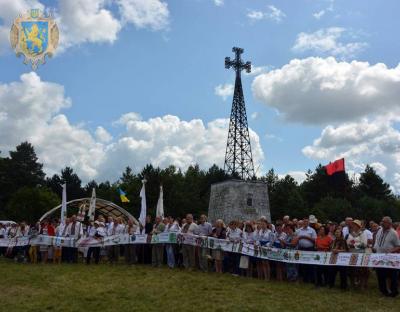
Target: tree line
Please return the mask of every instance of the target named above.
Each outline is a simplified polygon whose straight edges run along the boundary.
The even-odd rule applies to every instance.
[[[8,219],[19,221],[35,222],[47,211],[61,203],[62,184],[66,183],[68,200],[91,196],[92,188],[96,189],[97,197],[116,203],[138,218],[140,211],[140,199],[139,195],[143,179],[146,178],[146,195],[149,214],[154,216],[159,193],[159,185],[163,185],[165,214],[177,217],[190,212],[197,216],[208,211],[209,198],[211,184],[224,181],[230,178],[223,169],[215,165],[206,170],[202,169],[197,165],[190,166],[184,171],[173,166],[162,169],[148,164],[139,172],[135,172],[128,166],[117,181],[91,181],[84,185],[76,172],[70,167],[66,167],[58,174],[46,176],[43,170],[43,165],[39,162],[33,146],[28,142],[23,142],[5,157],[0,154],[0,219]],[[322,220],[341,221],[347,216],[379,221],[383,215],[389,215],[396,220],[400,220],[400,200],[391,190],[390,186],[368,165],[361,174],[359,180],[352,179],[345,173],[328,177],[323,166],[319,165],[313,171],[309,170],[304,181],[299,184],[292,176],[279,177],[272,169],[257,179],[266,183],[268,187],[272,219],[276,220],[287,214],[293,217],[303,217],[312,213]],[[130,203],[121,203],[118,188],[126,192]]]

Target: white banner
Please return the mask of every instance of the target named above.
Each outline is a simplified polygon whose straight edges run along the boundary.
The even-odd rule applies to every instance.
[[[348,266],[361,267],[374,267],[400,269],[400,254],[357,253],[340,253],[309,251],[263,247],[257,245],[218,239],[187,234],[181,234],[170,232],[157,235],[135,234],[134,235],[124,234],[108,236],[101,238],[81,238],[77,240],[72,238],[39,235],[32,237],[21,237],[10,239],[0,239],[0,247],[16,247],[30,245],[48,245],[79,248],[84,247],[101,247],[114,245],[135,244],[155,244],[159,243],[168,244],[183,244],[212,249],[218,249],[228,252],[238,253],[257,258],[288,263],[320,265]]]

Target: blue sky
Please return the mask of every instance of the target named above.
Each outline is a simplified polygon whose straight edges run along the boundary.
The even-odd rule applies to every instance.
[[[400,6],[399,1],[366,1],[300,0],[296,1],[238,0],[159,0],[83,1],[69,2],[65,0],[56,1],[0,0],[0,117],[3,110],[3,142],[0,147],[3,153],[25,139],[33,141],[49,174],[71,164],[86,179],[116,179],[125,165],[140,167],[148,160],[162,167],[169,162],[184,166],[195,161],[206,167],[211,163],[223,164],[226,135],[222,120],[229,117],[232,96],[228,93],[225,99],[217,94],[216,87],[234,83],[234,72],[224,68],[224,56],[232,56],[232,46],[244,47],[243,59],[251,61],[259,73],[242,77],[250,127],[260,142],[252,143],[261,173],[272,167],[280,174],[292,173],[300,180],[304,171],[343,156],[347,157],[349,170],[357,174],[366,163],[373,163],[378,171],[395,187],[400,180],[395,174],[399,165],[397,99],[400,43],[393,34],[400,26],[395,14]],[[61,47],[56,55],[34,73],[13,53],[5,36],[16,13],[33,5],[54,9],[61,32]],[[33,108],[23,101],[23,94],[28,89],[37,90],[38,85],[46,89],[49,95],[41,94]],[[11,116],[34,127],[34,131],[15,129]],[[201,119],[204,128],[199,132],[184,123]],[[177,134],[164,139],[163,134],[170,127],[177,127]],[[384,103],[372,90],[390,93]],[[27,108],[29,112],[11,113],[17,104]],[[178,120],[149,120],[167,115],[177,116]],[[330,78],[334,79],[334,87],[326,91],[323,87]],[[105,138],[95,134],[99,126],[106,131]],[[349,114],[335,116],[337,111],[349,109]],[[66,119],[56,125],[53,118],[61,116]],[[37,107],[46,107],[47,113],[42,111],[36,117]],[[95,20],[92,25],[84,26],[87,20]],[[100,10],[109,14],[102,20]],[[369,153],[377,144],[381,149]],[[52,97],[62,97],[53,103]],[[297,58],[300,64],[290,63]],[[125,115],[133,112],[141,116]],[[191,140],[200,141],[194,146]],[[65,137],[67,131],[72,137]],[[373,125],[371,130],[364,128]]]

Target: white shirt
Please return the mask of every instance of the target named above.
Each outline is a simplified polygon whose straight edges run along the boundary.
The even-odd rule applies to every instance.
[[[368,240],[373,240],[373,235],[371,231],[367,229],[364,229],[364,233],[366,234]]]
[[[346,237],[349,233],[349,228],[350,227],[346,226],[344,228],[343,226],[342,233],[344,238],[346,238]]]
[[[29,232],[29,226],[25,226],[24,230],[22,230],[19,226],[18,228],[16,236],[19,237],[27,237]]]
[[[4,228],[0,228],[0,237],[1,237],[5,238],[6,234],[6,229]]]
[[[66,236],[73,238],[77,238],[76,239],[82,236],[83,236],[83,228],[81,223],[77,221],[76,220],[75,225],[72,223],[72,222],[69,224],[66,230]],[[72,235],[72,230],[74,225],[75,227],[74,235],[73,233]]]
[[[240,240],[242,236],[242,232],[239,228],[231,229],[229,226],[226,235],[229,240],[234,240],[232,241]]]
[[[367,246],[367,236],[365,232],[364,231],[360,231],[362,232],[356,234],[350,233],[347,239],[347,243],[351,251],[364,251]]]
[[[249,232],[243,231],[242,235],[243,241],[250,244],[255,242],[257,240],[257,236],[256,232]]]
[[[317,237],[316,233],[314,229],[308,226],[307,228],[303,228],[303,227],[297,230],[296,233],[297,236],[306,236],[310,238],[314,241],[315,241],[316,237]],[[301,248],[310,248],[314,247],[314,242],[313,242],[303,238],[299,240],[298,245]]]
[[[178,223],[176,221],[172,224],[168,224],[167,228],[166,226],[166,231],[169,232],[180,232],[181,230],[181,229]]]
[[[98,230],[96,231],[98,235],[103,237],[106,236],[106,231],[105,227],[100,226],[96,229]]]
[[[182,230],[187,226],[188,226],[188,230],[187,228],[187,233],[192,234],[193,234],[197,235],[198,233],[198,225],[193,222],[189,225],[189,227],[187,223],[185,225]]]
[[[272,232],[270,229],[264,229],[266,230],[260,229],[259,229],[256,234],[256,240],[262,245],[266,245],[270,240]]]
[[[125,229],[125,226],[122,224],[115,224],[117,225],[113,224],[115,225],[107,230],[107,234],[108,236],[112,235],[116,235],[123,234]]]
[[[97,231],[97,230],[95,226],[89,226],[88,230],[87,231],[87,236],[90,237],[94,237]]]

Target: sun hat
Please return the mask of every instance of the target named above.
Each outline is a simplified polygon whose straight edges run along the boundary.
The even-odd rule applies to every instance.
[[[357,225],[357,226],[361,228],[362,226],[362,222],[361,221],[356,219],[357,220],[352,221],[352,223]]]
[[[309,218],[309,223],[312,224],[318,223],[318,219],[314,216],[316,215],[310,215]]]

